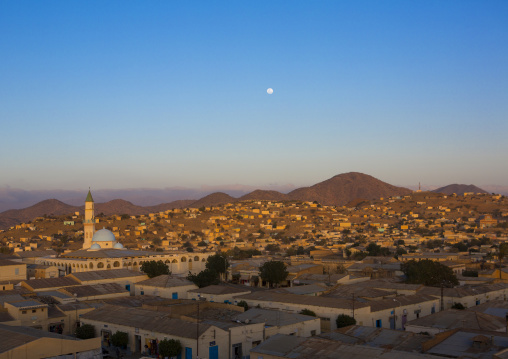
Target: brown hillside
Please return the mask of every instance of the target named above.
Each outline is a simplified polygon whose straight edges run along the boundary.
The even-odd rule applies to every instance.
[[[462,195],[467,192],[478,193],[488,193],[488,192],[474,185],[456,184],[452,184],[447,186],[445,186],[432,191],[438,193],[442,193],[446,195],[450,195],[454,193],[458,195]]]
[[[281,193],[277,191],[263,190],[256,190],[254,191],[249,193],[239,198],[238,201],[260,200],[277,201],[285,201],[289,200],[288,196],[285,194]]]
[[[104,203],[95,203],[95,211],[96,215],[102,213],[107,216],[115,214],[125,214],[132,215],[147,214],[148,210],[144,207],[135,205],[128,201],[123,200],[119,199],[115,199]],[[83,205],[81,214],[83,212],[84,207]]]
[[[195,202],[195,200],[178,200],[168,203],[162,203],[158,205],[144,207],[148,210],[149,213],[153,213],[162,212],[173,209],[178,209],[187,208],[191,206],[191,204]]]
[[[379,180],[369,175],[356,172],[351,172],[338,175],[310,187],[299,188],[289,193],[288,197],[293,200],[310,201],[317,201],[321,204],[326,205],[343,205],[354,200],[359,198],[368,199],[375,199],[397,195],[405,195],[413,192],[408,189],[394,186]]]
[[[236,198],[233,197],[225,193],[221,192],[215,192],[196,201],[189,205],[189,207],[195,208],[206,207],[210,207],[228,203],[232,203],[236,201]]]
[[[0,213],[0,221],[7,219],[15,219],[17,223],[26,222],[30,221],[37,217],[45,215],[58,215],[71,214],[81,209],[78,207],[69,205],[55,199],[48,199],[40,202],[32,206],[22,209],[18,209],[10,210]]]

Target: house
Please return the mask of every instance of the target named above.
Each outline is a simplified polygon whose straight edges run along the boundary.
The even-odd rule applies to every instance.
[[[82,340],[54,333],[47,332],[26,326],[16,327],[0,324],[0,336],[2,339],[2,344],[0,347],[0,359],[8,359],[12,358],[23,359],[54,358],[66,357],[79,358],[102,358],[100,338],[95,338]]]
[[[316,317],[294,313],[268,309],[255,308],[251,308],[244,312],[238,314],[232,319],[247,323],[264,323],[265,339],[277,334],[283,334],[307,337],[318,335],[321,333],[320,326],[320,319]]]
[[[184,316],[180,319],[171,317],[170,313],[153,310],[119,306],[107,305],[81,316],[81,323],[93,325],[101,339],[103,345],[109,346],[112,335],[118,331],[126,332],[129,337],[129,348],[132,352],[158,356],[158,343],[164,339],[172,339],[179,340],[183,348],[181,359],[190,359],[196,356],[205,359],[229,358],[233,355],[240,357],[263,340],[263,323],[241,323],[208,319],[200,319],[199,314],[199,302],[195,302],[198,310],[198,318]]]
[[[26,264],[7,259],[0,259],[0,290],[8,290],[13,289],[11,284],[17,284],[22,281],[27,279],[27,268]]]
[[[469,310],[448,309],[432,315],[420,318],[407,322],[405,327],[406,331],[414,332],[415,333],[426,332],[432,335],[453,329],[464,328],[485,331],[506,332],[506,319],[483,313]]]
[[[184,278],[176,277],[169,275],[161,275],[156,277],[144,280],[136,283],[135,290],[135,295],[148,295],[174,299],[187,299],[188,297],[187,291],[198,289],[198,288],[195,284]]]
[[[106,271],[102,270],[82,272],[76,272],[68,275],[65,277],[73,279],[83,285],[101,284],[108,283],[115,283],[120,285],[133,294],[135,291],[134,287],[135,283],[148,279],[147,275],[138,271],[126,269],[111,269]]]
[[[199,300],[204,300],[212,302],[229,303],[234,303],[236,299],[234,298],[237,296],[243,295],[251,293],[251,291],[248,287],[242,288],[242,286],[226,285],[212,285],[205,287],[191,290],[187,292],[188,299]]]
[[[252,358],[273,359],[288,358],[321,358],[325,359],[346,358],[358,358],[387,359],[394,358],[417,359],[436,359],[432,355],[394,350],[389,347],[384,348],[365,345],[355,345],[331,339],[319,337],[304,338],[280,334],[271,337],[250,351]]]

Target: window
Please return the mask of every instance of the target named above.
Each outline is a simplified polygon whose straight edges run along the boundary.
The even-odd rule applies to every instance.
[[[21,312],[23,313],[21,314],[27,314],[27,311],[25,310]]]
[[[316,330],[311,330],[311,336],[315,336],[316,334]]]
[[[377,328],[381,328],[382,326],[382,320],[380,319],[378,320],[376,320],[376,326]]]
[[[19,268],[15,268],[15,275],[19,275]]]
[[[33,308],[32,313],[36,313],[36,309],[34,309]]]

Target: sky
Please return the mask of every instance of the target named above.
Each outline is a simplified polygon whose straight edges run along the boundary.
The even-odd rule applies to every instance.
[[[508,185],[508,1],[429,1],[22,1],[0,1],[0,186],[33,190],[45,189],[198,187],[237,184],[252,186],[307,186],[350,171],[363,172],[395,185],[466,183]]]

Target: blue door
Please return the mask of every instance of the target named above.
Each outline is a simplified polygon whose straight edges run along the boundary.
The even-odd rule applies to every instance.
[[[172,292],[172,299],[178,299],[178,292],[174,292],[173,294]]]
[[[382,326],[382,320],[380,319],[378,320],[376,320],[376,326],[377,328],[381,328]]]
[[[185,350],[185,359],[192,359],[192,348],[186,347]]]
[[[209,349],[209,359],[217,359],[219,358],[218,353],[218,347],[217,345],[215,346],[210,346]]]
[[[130,292],[130,284],[129,284],[125,286],[125,289]]]

